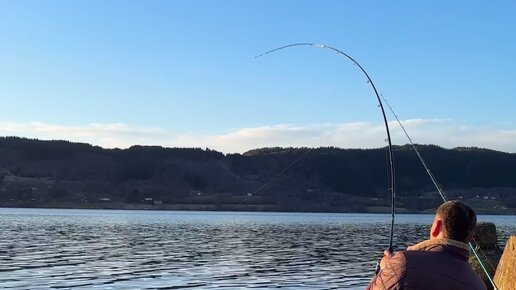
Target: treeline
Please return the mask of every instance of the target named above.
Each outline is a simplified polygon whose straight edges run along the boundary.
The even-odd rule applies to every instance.
[[[237,204],[246,198],[250,204],[268,205],[270,209],[285,210],[329,210],[350,211],[363,210],[365,206],[375,206],[384,203],[387,193],[387,148],[371,149],[341,149],[332,147],[316,148],[267,148],[252,150],[242,154],[224,154],[213,150],[196,148],[165,148],[157,146],[134,146],[127,149],[105,149],[87,144],[62,141],[44,141],[13,137],[2,137],[0,141],[0,202],[20,202],[33,204],[55,202],[93,203],[98,202],[142,203],[159,201],[159,204],[213,204],[220,205]],[[516,154],[512,154],[477,148],[464,148],[446,149],[431,145],[417,146],[436,177],[452,197],[496,200],[498,205],[511,208],[516,206]],[[397,146],[394,151],[398,193],[401,201],[409,209],[423,209],[430,205],[427,198],[435,198],[433,186],[413,150],[408,146]],[[261,188],[260,193],[250,197],[254,192]],[[304,155],[297,163],[291,164]]]

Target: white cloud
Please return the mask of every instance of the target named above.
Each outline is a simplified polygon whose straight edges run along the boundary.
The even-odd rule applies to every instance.
[[[110,148],[116,147],[125,148],[135,144],[148,145],[158,145],[174,147],[206,147],[225,152],[243,152],[250,149],[275,146],[288,147],[308,147],[331,146],[347,148],[373,148],[385,146],[386,133],[383,123],[354,122],[339,124],[315,124],[302,126],[286,124],[248,128],[235,129],[224,133],[207,135],[191,133],[187,134],[177,134],[161,128],[148,128],[134,127],[124,124],[90,124],[82,126],[73,126],[49,124],[36,122],[23,123],[7,122],[0,122],[0,135],[15,136],[44,139],[61,139],[79,142],[85,142]],[[401,121],[415,143],[424,144],[434,144],[449,148],[461,146],[475,146],[510,152],[516,152],[516,128],[507,125],[495,127],[491,126],[474,126],[457,123],[451,120],[443,119],[412,119]],[[393,144],[404,144],[409,143],[396,121],[389,123]]]

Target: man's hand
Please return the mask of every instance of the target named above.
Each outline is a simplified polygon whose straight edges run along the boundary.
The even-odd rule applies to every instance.
[[[389,251],[390,250],[385,250],[384,253],[384,255],[380,262],[380,269],[384,269],[386,267],[388,260],[395,254]]]

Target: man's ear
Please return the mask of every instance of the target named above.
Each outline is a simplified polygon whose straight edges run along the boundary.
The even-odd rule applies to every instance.
[[[443,228],[443,223],[441,219],[437,218],[434,222],[432,226],[431,233],[431,237],[433,238],[437,238],[441,232]]]

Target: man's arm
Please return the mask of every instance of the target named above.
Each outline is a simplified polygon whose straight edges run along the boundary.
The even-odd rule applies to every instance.
[[[406,260],[404,252],[398,252],[393,255],[384,254],[386,255],[382,258],[381,265],[381,269],[377,275],[372,280],[366,290],[399,290],[403,289],[403,285],[406,272]]]

